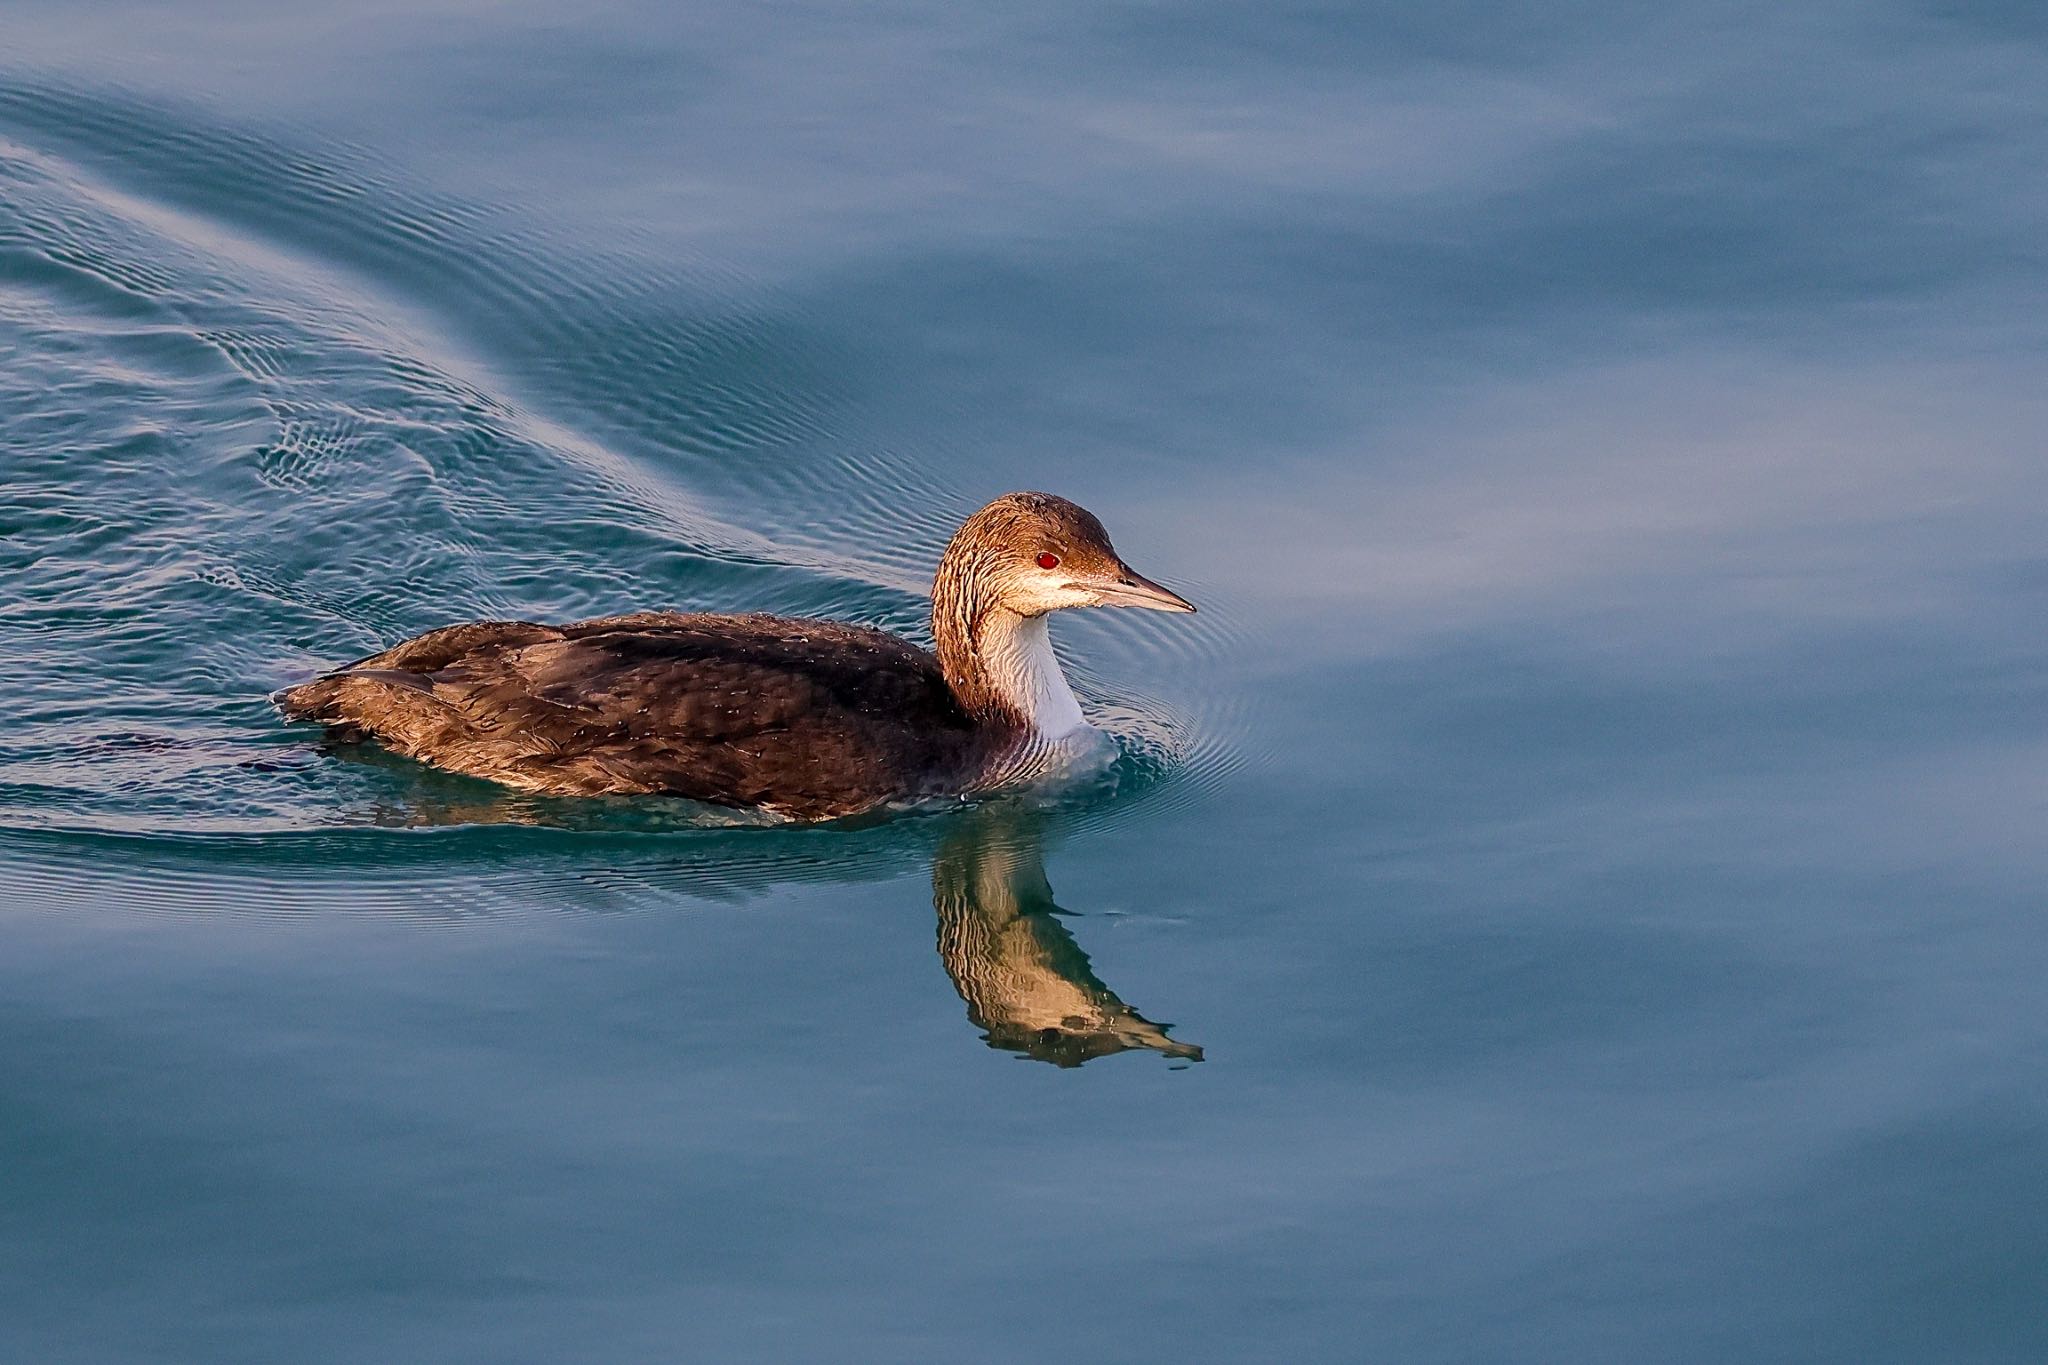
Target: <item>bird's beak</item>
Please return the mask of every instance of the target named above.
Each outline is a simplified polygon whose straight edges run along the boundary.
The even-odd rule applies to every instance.
[[[1120,565],[1118,577],[1111,581],[1098,581],[1091,584],[1103,597],[1103,606],[1126,606],[1165,611],[1192,613],[1198,609],[1179,595],[1133,571],[1126,565]]]

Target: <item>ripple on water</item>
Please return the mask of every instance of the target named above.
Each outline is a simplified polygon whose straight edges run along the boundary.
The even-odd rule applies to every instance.
[[[922,637],[929,566],[971,500],[932,466],[864,435],[837,375],[850,370],[769,294],[706,265],[569,249],[504,207],[447,202],[347,149],[308,151],[141,102],[20,77],[0,80],[0,383],[0,471],[11,491],[0,552],[0,618],[16,642],[0,660],[10,711],[0,723],[0,829],[238,834],[455,824],[546,826],[569,838],[695,828],[732,818],[657,804],[527,803],[399,760],[338,763],[280,724],[265,699],[276,687],[424,628],[474,616],[572,618],[639,606],[761,609],[862,620]],[[1114,820],[1136,792],[1191,800],[1228,769],[1239,721],[1202,694],[1202,669],[1232,635],[1227,615],[1209,613],[1162,628],[1090,629],[1076,685],[1122,746],[1108,783],[1065,797],[1087,824]],[[1165,672],[1187,685],[1173,706],[1104,681]]]

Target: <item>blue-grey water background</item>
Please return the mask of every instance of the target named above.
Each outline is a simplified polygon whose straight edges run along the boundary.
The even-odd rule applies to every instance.
[[[0,38],[0,1356],[36,1362],[744,1360],[2037,1361],[2048,1357],[2048,548],[2048,11],[2028,3],[1165,5],[339,3],[8,1]],[[1108,612],[1055,625],[1087,703],[1126,746],[1113,785],[842,830],[706,829],[655,805],[538,803],[409,765],[322,752],[266,704],[270,689],[423,628],[485,614],[563,619],[641,606],[776,608],[920,630],[928,566],[961,513],[1011,487],[1055,489],[1098,511],[1133,564],[1201,602],[1195,619]],[[1062,1068],[986,1042],[935,948],[935,870],[962,853],[1041,858],[1073,965],[1206,1058],[1139,1049]]]

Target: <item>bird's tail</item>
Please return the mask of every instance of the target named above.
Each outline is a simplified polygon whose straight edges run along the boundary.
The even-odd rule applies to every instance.
[[[330,674],[299,685],[283,689],[273,694],[272,700],[286,718],[295,721],[313,721],[334,722],[342,719],[337,709],[342,674]]]

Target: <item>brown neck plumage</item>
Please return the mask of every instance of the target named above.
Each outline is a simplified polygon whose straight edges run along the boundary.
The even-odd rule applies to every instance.
[[[997,499],[965,522],[944,551],[934,583],[932,629],[943,674],[957,702],[977,723],[994,728],[1030,732],[1039,740],[1062,741],[1087,727],[1085,717],[1050,644],[1047,611],[1059,605],[1034,578],[1046,572],[1036,562],[1047,534],[1046,508],[1068,506],[1044,495],[1025,493]],[[1098,555],[1114,560],[1113,551],[1103,550]]]
[[[946,681],[961,707],[979,723],[1023,729],[1031,720],[1018,699],[1008,693],[990,669],[990,648],[1011,638],[1024,619],[996,604],[991,584],[994,548],[957,536],[942,559],[934,582],[931,624],[937,655]]]

